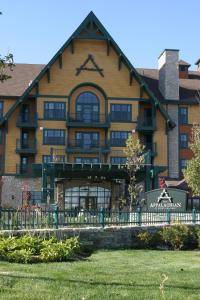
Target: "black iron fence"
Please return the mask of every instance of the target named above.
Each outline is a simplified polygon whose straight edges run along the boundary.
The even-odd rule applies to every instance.
[[[91,226],[95,227],[116,226],[139,226],[162,225],[178,223],[193,224],[200,224],[200,214],[194,208],[192,212],[174,212],[169,210],[157,212],[143,212],[139,209],[133,212],[129,211],[99,209],[101,210],[80,210],[76,209],[66,210],[62,210],[57,207],[47,208],[41,208],[36,206],[34,207],[26,207],[18,209],[0,209],[0,229],[3,230],[26,229],[52,228],[73,227],[82,227]]]

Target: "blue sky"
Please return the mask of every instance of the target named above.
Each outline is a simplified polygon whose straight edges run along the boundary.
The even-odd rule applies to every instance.
[[[135,67],[144,67],[153,68],[157,67],[157,58],[164,48],[180,49],[180,57],[192,64],[191,69],[195,69],[194,63],[200,56],[199,20],[200,4],[200,0],[159,0],[88,0],[19,0],[9,1],[0,0],[0,11],[4,12],[0,17],[0,32],[1,36],[0,53],[5,55],[9,50],[14,54],[15,62],[22,63],[47,63],[87,15],[92,10],[100,20],[124,52]]]

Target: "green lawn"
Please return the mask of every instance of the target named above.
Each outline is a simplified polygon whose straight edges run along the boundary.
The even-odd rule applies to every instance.
[[[99,299],[103,300],[108,299],[146,299],[150,300],[161,299],[186,300],[200,299],[200,252],[192,251],[185,252],[181,251],[174,252],[166,251],[150,251],[128,250],[123,250],[119,251],[99,251],[95,253],[90,257],[83,261],[29,265],[12,264],[5,262],[0,262],[0,299],[18,299],[22,300],[27,299],[45,299],[59,299],[76,300]],[[159,289],[160,281],[160,275],[163,273],[169,277],[166,283],[164,298],[161,294]]]

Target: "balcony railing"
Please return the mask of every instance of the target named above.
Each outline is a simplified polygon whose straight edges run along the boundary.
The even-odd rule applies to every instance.
[[[140,115],[137,119],[137,124],[136,129],[139,131],[154,131],[156,128],[156,123],[154,118],[152,117],[146,118],[142,118]]]
[[[19,175],[30,175],[30,177],[33,172],[32,168],[32,164],[28,163],[30,164],[25,165],[21,164],[16,164],[16,174]]]
[[[67,142],[66,152],[73,153],[73,152],[80,153],[102,153],[109,152],[110,150],[110,145],[109,141],[93,141],[75,140],[71,140]]]
[[[95,127],[106,128],[110,126],[110,120],[108,115],[107,114],[103,114],[95,113],[96,112],[90,113],[81,112],[79,113],[72,113],[68,115],[67,120],[67,126],[72,127]]]
[[[31,139],[26,141],[20,140],[22,139],[17,139],[16,142],[16,153],[23,154],[36,154],[37,152],[37,146],[36,139]]]
[[[113,138],[111,138],[110,143],[112,147],[126,147],[126,140],[128,139]]]
[[[38,124],[38,120],[37,113],[32,114],[34,115],[29,115],[21,113],[21,114],[18,115],[16,125],[17,127],[30,128],[37,128]]]

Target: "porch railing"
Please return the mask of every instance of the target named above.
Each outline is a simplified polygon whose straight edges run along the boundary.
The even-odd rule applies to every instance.
[[[18,209],[0,209],[0,230],[26,229],[49,228],[78,227],[82,227],[91,226],[95,227],[116,226],[140,226],[163,225],[172,224],[178,222],[188,224],[200,224],[200,212],[196,212],[194,208],[192,212],[173,212],[169,210],[158,212],[143,212],[139,209],[134,212],[126,211],[101,209],[99,210],[80,210],[76,209],[70,210],[62,210],[57,207],[49,209],[44,207],[42,208],[36,207],[26,207]]]
[[[110,119],[108,114],[102,114],[93,112],[91,113],[79,112],[77,113],[70,113],[67,118],[67,122],[72,123],[91,123],[89,124],[96,123],[100,123],[98,124],[105,123],[110,123]]]

